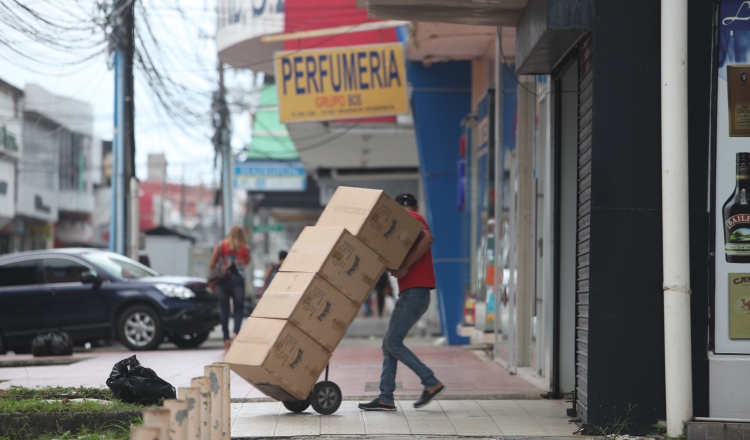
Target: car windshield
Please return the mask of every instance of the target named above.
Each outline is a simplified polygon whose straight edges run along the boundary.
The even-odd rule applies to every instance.
[[[83,258],[100,267],[110,275],[122,279],[134,279],[146,277],[157,276],[161,274],[143,265],[136,261],[121,255],[111,252],[105,252],[97,251],[95,252],[89,252],[82,255]]]

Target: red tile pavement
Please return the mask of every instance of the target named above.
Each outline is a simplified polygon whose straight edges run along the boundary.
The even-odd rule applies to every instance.
[[[136,354],[142,365],[153,369],[161,377],[177,387],[189,386],[191,378],[203,375],[203,366],[222,361],[224,353],[220,341],[210,340],[199,349],[181,350],[170,344],[165,344],[157,351],[131,353],[121,347],[107,347],[84,352],[77,352],[71,357],[79,362],[73,364],[28,367],[16,367],[11,365],[14,361],[32,361],[32,355],[12,355],[0,356],[0,390],[13,385],[32,387],[39,386],[83,386],[106,387],[105,382],[115,362]],[[465,346],[433,346],[435,339],[408,338],[406,343],[435,373],[438,379],[446,385],[445,395],[506,395],[537,397],[544,392],[518,376],[511,375],[503,368],[477,351]],[[362,339],[346,338],[335,350],[330,363],[329,378],[341,388],[344,397],[355,399],[378,394],[382,360],[382,353],[379,338]],[[400,386],[395,393],[397,397],[420,395],[422,387],[417,376],[400,363],[397,374],[397,382]],[[248,383],[233,373],[231,393],[233,399],[268,398]]]
[[[489,359],[483,359],[472,350],[459,346],[437,347],[422,346],[411,349],[434,372],[436,377],[446,385],[445,395],[524,394],[541,394],[542,390],[517,376],[510,375],[507,370]],[[329,377],[340,385],[343,395],[379,395],[379,383],[382,364],[382,350],[375,347],[360,348],[352,347],[342,347],[335,352],[332,358]],[[417,375],[399,362],[397,373],[397,383],[403,386],[394,393],[400,396],[420,394],[423,388]],[[337,382],[339,375],[342,377],[341,384]],[[366,388],[366,382],[371,382],[370,388]]]
[[[505,369],[482,354],[464,346],[416,346],[410,348],[435,374],[446,386],[445,395],[463,395],[470,396],[489,395],[498,396],[521,395],[531,397],[537,397],[545,392],[522,378],[511,374]],[[337,384],[341,389],[344,397],[353,398],[378,395],[382,361],[382,350],[377,346],[339,346],[333,354],[329,366],[329,379]],[[397,389],[394,395],[398,397],[419,395],[423,388],[418,377],[409,369],[399,362],[397,374]],[[232,383],[232,398],[261,398],[265,396],[238,377]]]

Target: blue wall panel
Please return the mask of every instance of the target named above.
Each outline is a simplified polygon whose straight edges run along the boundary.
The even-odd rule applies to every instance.
[[[459,157],[459,140],[462,133],[461,120],[471,112],[471,64],[467,61],[457,62],[437,63],[427,67],[418,62],[410,62],[407,68],[410,82],[413,88],[412,105],[420,165],[420,172],[425,194],[424,204],[428,222],[435,238],[432,248],[436,274],[438,304],[441,317],[441,329],[449,344],[468,344],[468,339],[457,336],[457,327],[462,321],[464,301],[464,282],[469,266],[469,256],[462,245],[462,216],[457,207],[457,161]]]

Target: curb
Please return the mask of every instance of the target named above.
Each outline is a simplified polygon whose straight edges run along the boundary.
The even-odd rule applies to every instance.
[[[439,400],[449,400],[453,401],[460,400],[556,400],[554,399],[545,399],[539,394],[499,394],[481,395],[459,394],[441,394]],[[278,400],[268,397],[262,398],[232,398],[230,403],[259,403],[278,402]],[[368,401],[377,396],[375,393],[371,395],[349,396],[343,396],[341,401]],[[395,400],[416,400],[420,398],[420,395],[402,395],[395,396]]]
[[[42,435],[54,433],[62,434],[66,432],[76,433],[85,427],[88,431],[95,431],[103,428],[130,425],[133,419],[141,417],[143,412],[139,410],[122,410],[120,411],[83,412],[57,412],[0,414],[0,437],[7,436],[11,438],[20,438],[35,439]]]

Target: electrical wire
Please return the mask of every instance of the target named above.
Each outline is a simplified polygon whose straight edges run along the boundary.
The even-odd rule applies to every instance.
[[[521,87],[529,93],[533,95],[534,97],[538,97],[536,93],[532,91],[520,82],[516,75],[512,71],[507,64],[505,56],[502,49],[502,39],[500,33],[500,29],[499,27],[495,30],[499,38],[499,42],[498,44],[503,63],[506,70],[517,83]]]

